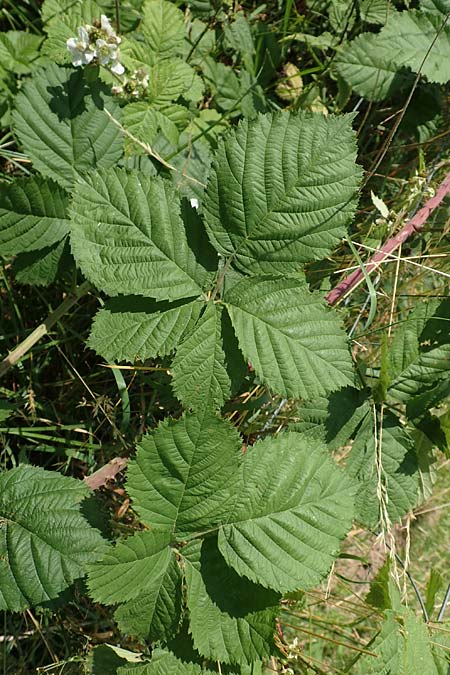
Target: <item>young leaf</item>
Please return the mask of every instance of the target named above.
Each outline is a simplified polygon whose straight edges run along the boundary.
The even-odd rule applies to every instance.
[[[353,515],[353,503],[354,487],[333,462],[324,443],[293,432],[286,432],[274,438],[261,441],[244,454],[234,504],[226,523],[219,530],[219,548],[227,563],[240,574],[257,583],[281,592],[313,587],[322,581],[338,553],[339,543],[350,528]]]
[[[235,478],[238,468],[242,445],[238,434],[228,423],[213,416],[188,414],[176,421],[169,419],[164,421],[152,434],[145,436],[139,444],[136,458],[130,462],[128,471],[127,490],[133,501],[133,507],[143,521],[154,529],[170,529],[179,536],[211,528],[225,518],[234,495]]]
[[[103,541],[99,532],[91,527],[80,513],[80,503],[89,493],[88,488],[80,481],[36,467],[22,465],[0,474],[0,610],[22,611],[26,608],[55,598],[75,580],[84,575],[86,564],[96,559],[99,547]]]
[[[202,541],[195,541],[180,550],[184,560],[187,589],[187,603],[189,611],[190,631],[193,638],[195,648],[206,658],[227,663],[251,663],[256,660],[263,659],[276,652],[274,641],[275,620],[279,607],[279,597],[275,592],[262,588],[239,576],[235,571],[228,567],[218,550],[215,537]]]
[[[362,173],[355,163],[356,145],[351,125],[352,117],[343,115],[338,117],[302,112],[295,114],[285,113],[261,115],[255,120],[243,122],[221,142],[215,158],[204,204],[208,233],[215,247],[225,257],[231,256],[236,266],[247,272],[281,272],[298,271],[306,261],[324,258],[346,233],[346,227],[352,218],[356,204],[354,197]]]
[[[128,538],[104,548],[101,558],[95,563],[89,566],[88,586],[91,597],[96,601],[106,604],[113,604],[133,599],[145,593],[154,593],[158,591],[161,585],[169,567],[174,559],[174,554],[169,546],[171,539],[170,532],[166,530],[157,532],[149,531],[139,532]]]
[[[207,409],[219,409],[230,396],[232,391],[243,377],[245,365],[232,330],[227,324],[228,318],[222,307],[209,301],[201,318],[178,348],[172,367],[174,392],[186,407],[190,407],[198,412]]]
[[[36,168],[40,173],[51,178],[67,189],[71,189],[77,177],[92,169],[102,167],[106,168],[115,165],[122,155],[122,134],[115,124],[109,119],[103,108],[119,119],[120,110],[98,83],[87,84],[82,71],[52,65],[36,72],[24,85],[16,99],[16,108],[13,114],[13,125],[20,142]]]
[[[0,246],[3,255],[14,255],[25,252],[48,247],[58,242],[69,233],[69,222],[67,214],[68,196],[59,186],[52,181],[33,176],[29,178],[18,179],[10,184],[3,185],[0,195]]]
[[[148,590],[142,592],[136,597],[122,604],[116,611],[114,615],[120,630],[124,633],[134,635],[150,642],[162,641],[166,642],[175,635],[181,619],[182,597],[182,574],[175,557],[171,557],[170,561],[165,571]]]
[[[172,303],[156,303],[152,300],[135,296],[112,298],[95,316],[88,342],[88,346],[109,361],[126,361],[132,363],[170,354],[198,320],[204,302],[198,301],[179,301]]]
[[[288,397],[312,398],[323,395],[353,382],[352,362],[338,316],[326,306],[318,294],[310,293],[302,280],[289,277],[265,276],[247,277],[232,287],[224,297],[243,355],[250,361],[256,372],[274,391]]]
[[[197,259],[190,245],[191,233],[187,232],[180,213],[180,200],[173,187],[166,181],[158,177],[150,177],[137,172],[128,173],[121,169],[112,169],[90,175],[77,185],[72,204],[72,251],[79,266],[89,280],[110,295],[133,294],[146,296],[161,300],[175,300],[192,296],[199,296],[211,276]]]

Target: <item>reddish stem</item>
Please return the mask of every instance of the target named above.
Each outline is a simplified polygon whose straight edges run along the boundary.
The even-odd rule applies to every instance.
[[[105,485],[116,477],[116,475],[122,471],[127,466],[127,458],[115,457],[108,463],[89,476],[85,477],[84,481],[91,490],[96,490]]]
[[[444,180],[440,185],[435,195],[427,201],[423,207],[416,214],[402,229],[398,234],[387,240],[380,250],[377,251],[365,266],[366,272],[370,274],[373,271],[397,248],[416,232],[420,232],[429,216],[441,203],[445,197],[450,191],[450,173],[448,173]],[[345,278],[333,289],[326,296],[325,298],[329,305],[335,305],[341,298],[352,290],[364,277],[362,270],[358,268]]]

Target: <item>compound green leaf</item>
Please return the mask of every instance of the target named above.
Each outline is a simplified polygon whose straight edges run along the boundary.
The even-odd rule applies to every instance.
[[[126,539],[120,540],[115,544],[104,548],[101,558],[96,562],[89,566],[88,586],[91,597],[96,601],[106,604],[113,604],[133,599],[147,592],[152,593],[161,586],[162,580],[174,558],[174,554],[169,545],[171,541],[170,532],[166,530],[157,532],[149,531],[138,532]]]
[[[248,663],[268,657],[276,651],[274,642],[275,620],[279,607],[279,596],[274,592],[260,587],[241,577],[227,565],[217,548],[217,543],[215,538],[190,543],[181,550],[185,565],[190,628],[195,648],[206,658],[227,663]]]
[[[356,144],[351,125],[352,116],[344,115],[337,117],[302,111],[296,114],[284,113],[260,115],[254,120],[241,122],[237,130],[229,133],[219,146],[209,181],[204,208],[208,233],[215,247],[223,256],[232,256],[233,263],[247,272],[281,272],[298,271],[306,261],[323,258],[338,244],[352,218],[356,204],[354,197],[362,174],[356,163]]]
[[[256,276],[243,279],[227,292],[225,300],[241,349],[246,359],[250,361],[258,376],[276,392],[288,397],[314,398],[352,383],[353,379],[352,364],[346,341],[338,316],[326,306],[320,296],[309,291],[303,281],[295,278],[271,276]]]
[[[441,30],[445,17],[412,10],[397,12],[392,9],[388,15],[386,24],[378,34],[362,34],[347,44],[337,56],[336,63],[339,73],[358,94],[370,100],[381,100],[411,81],[411,71],[415,74],[419,72],[431,82],[443,84],[450,79],[450,26],[446,25]]]
[[[181,619],[182,595],[182,574],[175,557],[171,557],[165,571],[147,591],[142,592],[136,597],[121,605],[115,612],[115,618],[121,631],[127,634],[134,635],[150,642],[163,641],[165,642],[175,635]]]
[[[159,177],[150,177],[136,171],[128,173],[120,168],[89,175],[77,185],[71,207],[73,224],[71,241],[73,254],[82,271],[90,281],[110,295],[127,294],[141,295],[161,300],[173,300],[200,295],[209,278],[208,272],[195,257],[201,253],[195,249],[198,238],[195,232],[187,231],[182,216],[182,211],[179,198],[171,184]]]
[[[197,411],[220,408],[231,395],[234,385],[243,378],[245,363],[238,348],[234,334],[226,324],[228,318],[222,307],[209,301],[200,320],[181,343],[172,364],[173,384],[174,392],[184,405]]]
[[[355,92],[369,100],[376,101],[384,99],[412,83],[412,77],[410,71],[399,68],[397,61],[381,50],[377,48],[379,34],[365,33],[360,35],[343,47],[336,57],[336,66],[339,74],[352,88]]]
[[[96,559],[98,550],[103,541],[99,532],[90,526],[80,513],[80,503],[89,493],[88,488],[80,481],[36,467],[23,465],[0,474],[0,610],[21,611],[30,606],[54,599],[75,580],[84,575],[87,563]]]
[[[381,455],[382,480],[387,496],[387,511],[392,522],[396,522],[417,505],[420,479],[418,460],[413,441],[406,429],[402,427],[393,415],[385,413],[383,420]],[[346,464],[347,472],[360,482],[356,500],[357,518],[369,527],[376,525],[379,517],[379,500],[377,496],[378,475],[377,468],[377,454],[375,446],[374,416],[370,411],[358,431]],[[377,438],[381,432],[377,427]],[[376,426],[379,427],[379,419]]]
[[[151,300],[136,296],[112,298],[96,315],[87,345],[108,361],[124,361],[132,363],[170,354],[195,324],[205,303],[199,301],[167,303],[156,303]]]
[[[144,523],[155,529],[171,529],[178,536],[211,528],[225,517],[234,495],[234,480],[238,467],[242,444],[238,434],[228,423],[213,416],[188,414],[176,421],[169,419],[161,423],[153,433],[144,437],[139,444],[136,458],[130,462],[128,471],[127,490],[133,501],[133,507]]]
[[[122,155],[122,133],[106,114],[105,108],[116,118],[120,118],[120,110],[98,83],[87,84],[80,69],[76,70],[53,65],[38,71],[26,82],[16,98],[16,108],[13,114],[13,125],[20,142],[36,168],[40,173],[51,178],[67,189],[71,189],[77,177],[94,168],[114,166]]]
[[[0,195],[0,246],[3,255],[14,255],[28,251],[32,251],[50,246],[58,242],[69,233],[69,222],[67,214],[68,196],[59,186],[51,181],[34,176],[29,178],[18,179],[12,183],[3,186]]]
[[[182,50],[185,33],[183,12],[172,3],[167,0],[145,0],[143,11],[143,19],[141,27],[145,39],[156,59],[161,59],[173,56],[179,56]]]
[[[353,503],[354,487],[333,462],[324,443],[293,432],[286,432],[274,438],[261,441],[245,453],[241,467],[235,503],[225,524],[219,530],[219,548],[227,563],[240,574],[261,585],[282,592],[312,587],[320,583],[327,574],[339,551],[340,542],[350,528],[353,515]]]

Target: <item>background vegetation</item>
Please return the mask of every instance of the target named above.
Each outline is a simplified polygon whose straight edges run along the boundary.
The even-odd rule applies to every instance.
[[[450,6],[443,0],[426,0],[419,6],[396,0],[273,0],[265,3],[192,0],[172,4],[184,11],[191,29],[178,51],[192,71],[183,74],[176,69],[150,79],[152,115],[127,91],[120,92],[128,107],[122,123],[128,131],[128,164],[145,169],[161,158],[177,170],[174,180],[191,199],[200,196],[184,174],[203,182],[208,171],[211,153],[225,129],[260,112],[310,110],[329,114],[353,111],[358,143],[358,161],[364,170],[364,180],[350,238],[331,256],[308,265],[307,278],[312,288],[327,292],[403,226],[433,194],[450,170],[449,125],[450,34],[447,23]],[[14,368],[0,374],[0,437],[2,470],[29,463],[83,479],[115,457],[131,457],[138,439],[167,415],[178,417],[182,409],[171,388],[170,361],[165,358],[117,368],[86,345],[94,315],[105,300],[88,287]],[[281,655],[267,664],[267,672],[313,674],[368,673],[364,659],[379,631],[381,610],[388,606],[376,596],[391,566],[394,589],[414,610],[420,609],[408,573],[415,579],[431,616],[437,618],[449,581],[449,478],[448,441],[450,432],[449,387],[444,378],[440,399],[423,405],[433,413],[432,433],[427,422],[414,428],[414,442],[424,451],[421,484],[425,501],[380,537],[380,528],[351,530],[328,582],[315,590],[284,600],[278,626]],[[429,301],[448,297],[450,235],[448,205],[445,201],[429,215],[424,231],[414,235],[376,271],[369,286],[363,282],[341,303],[342,315],[352,342],[352,353],[366,382],[382,387],[388,337],[412,310]],[[131,651],[142,651],[143,645],[120,635],[110,610],[88,599],[80,582],[60,606],[37,607],[18,614],[4,613],[0,672],[16,675],[31,673],[115,673],[115,664],[92,648],[113,643]],[[53,61],[71,63],[64,43],[80,22],[62,2],[4,1],[0,13],[0,190],[16,178],[33,174],[33,166],[12,122],[15,100],[32,72]],[[39,260],[34,251],[1,251],[2,264],[0,354],[6,356],[84,282],[64,248]],[[303,429],[318,422],[306,403],[274,396],[250,369],[241,388],[224,409],[247,443],[294,425]],[[108,519],[103,526],[118,535],[137,527],[120,475],[97,493]],[[140,0],[105,2],[97,2],[125,36],[136,29],[143,9]],[[400,23],[396,12],[408,13],[415,31]],[[344,463],[350,447],[338,447],[336,457]],[[450,627],[441,626],[443,640],[450,634]],[[103,72],[106,84],[118,84]]]

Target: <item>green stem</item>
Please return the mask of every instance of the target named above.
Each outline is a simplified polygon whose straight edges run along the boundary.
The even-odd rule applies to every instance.
[[[78,287],[75,292],[67,296],[63,302],[26,338],[0,363],[0,378],[8,372],[10,368],[19,363],[28,352],[44,335],[48,334],[51,329],[64,315],[68,313],[79,300],[84,295],[91,289],[90,283],[86,281]]]

